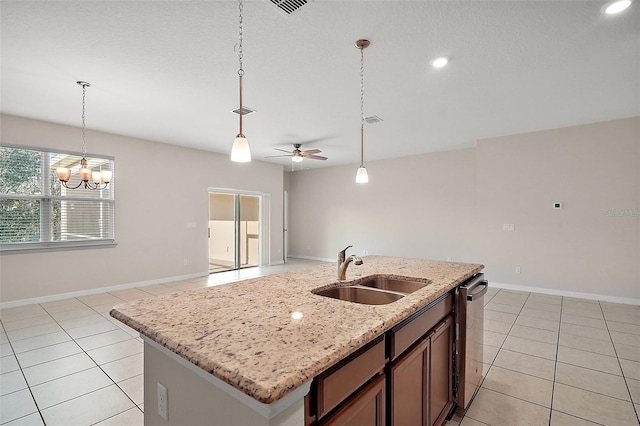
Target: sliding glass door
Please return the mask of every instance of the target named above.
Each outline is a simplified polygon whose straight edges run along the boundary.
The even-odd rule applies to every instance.
[[[261,195],[248,195],[240,193],[223,193],[209,192],[209,269],[211,273],[256,266],[260,264],[260,231]]]

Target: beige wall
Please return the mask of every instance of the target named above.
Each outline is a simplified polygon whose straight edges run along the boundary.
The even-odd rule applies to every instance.
[[[327,168],[290,173],[287,184],[290,190],[290,255],[334,259],[341,248],[353,243],[352,253],[380,254],[485,263],[487,277],[496,283],[554,291],[592,294],[640,300],[640,234],[638,212],[640,208],[640,118],[634,118],[483,140],[474,148],[366,163],[371,182],[362,186],[354,184],[356,166]],[[504,223],[515,224],[515,231],[502,231]],[[563,202],[563,210],[552,210],[553,201]],[[608,212],[627,212],[621,216],[608,216]],[[515,274],[515,266],[521,267],[521,274]]]
[[[367,185],[355,184],[357,166],[335,167],[289,173],[290,201],[290,255],[335,259],[338,251],[349,245],[355,246],[348,252],[361,255],[365,249],[371,254],[427,258],[445,260],[450,257],[454,260],[474,260],[475,206],[475,149],[453,151],[366,163],[370,181]]]
[[[116,191],[116,248],[64,251],[0,256],[1,302],[6,302],[112,286],[207,273],[208,246],[207,235],[209,207],[208,187],[217,187],[271,193],[270,234],[270,262],[282,261],[282,209],[283,175],[281,166],[257,161],[246,164],[231,163],[227,155],[218,154],[94,131],[87,131],[87,144],[89,153],[115,156],[116,165],[115,175]],[[82,147],[78,128],[11,116],[1,115],[2,142],[44,148],[77,151]],[[196,223],[196,228],[186,228],[189,222]]]
[[[477,200],[482,261],[487,264],[490,276],[497,282],[549,289],[640,299],[640,270],[639,208],[640,188],[639,182],[640,118],[635,118],[482,140],[478,142]],[[515,224],[515,231],[502,231],[503,223]],[[562,209],[554,210],[551,204],[556,201],[564,203]],[[515,274],[515,266],[521,266],[521,274]]]

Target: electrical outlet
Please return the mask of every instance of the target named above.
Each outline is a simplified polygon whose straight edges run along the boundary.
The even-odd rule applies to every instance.
[[[168,421],[168,389],[160,383],[158,381],[157,385],[158,413],[159,416]]]
[[[515,225],[513,224],[505,224],[507,223],[503,224],[503,231],[514,231],[515,229]]]
[[[447,261],[451,262],[452,261],[452,257],[447,257]]]
[[[183,265],[188,265],[188,259],[184,258],[186,259],[183,259]]]
[[[515,272],[516,274],[520,274],[521,272],[521,267],[517,266],[516,268],[515,266]]]

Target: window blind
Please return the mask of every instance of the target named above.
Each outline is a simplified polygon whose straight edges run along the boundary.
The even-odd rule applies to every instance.
[[[24,249],[76,247],[86,245],[106,244],[115,242],[115,214],[114,183],[113,178],[107,189],[99,190],[91,190],[81,187],[77,189],[67,189],[60,182],[55,173],[56,167],[69,167],[73,173],[69,186],[75,186],[79,181],[78,172],[82,155],[38,150],[20,147],[2,146],[0,150],[0,249],[3,253],[8,251]],[[102,170],[114,171],[114,159],[105,157],[87,156],[88,167],[95,171]]]

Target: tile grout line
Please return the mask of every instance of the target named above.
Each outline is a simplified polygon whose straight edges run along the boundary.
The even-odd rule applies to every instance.
[[[28,382],[21,364],[16,354],[10,339],[6,333],[6,329],[4,328],[4,324],[0,323],[2,329],[7,337],[7,342],[11,348],[14,357],[18,366],[20,372],[22,376],[33,401],[38,414],[40,418],[44,425],[46,425],[46,423],[43,416],[37,401]],[[35,413],[29,413],[29,414],[17,418],[9,421],[18,420]]]
[[[634,411],[639,424],[640,424],[640,416],[631,392],[627,378],[622,367],[616,346],[611,335],[605,313],[600,302],[598,300],[598,305],[603,316],[604,321],[606,329],[612,344],[615,355],[616,353],[616,358],[628,393],[630,402],[632,407]]]
[[[84,353],[95,365],[95,367],[91,367],[83,370],[78,371],[53,379],[37,384],[39,385],[50,382],[79,373],[83,372],[96,367],[100,369],[105,376],[133,403],[135,407],[139,408],[138,406],[131,398],[102,368],[72,336],[68,332],[66,328],[61,325],[45,307],[40,304],[37,305],[46,312],[46,313],[61,329],[82,352],[78,353]],[[25,380],[25,382],[35,404],[41,419],[46,426],[46,424],[42,412],[43,409],[40,408],[31,388],[32,388],[24,374],[24,370],[15,352],[8,336],[7,337],[21,372]],[[109,385],[90,391],[53,405],[47,409],[73,400],[105,388],[111,386],[111,383]],[[100,313],[82,301],[76,298],[69,299],[71,300],[76,300],[89,308],[94,312],[102,316]],[[50,360],[34,365],[40,365],[54,360]],[[45,348],[54,345],[48,345],[43,347]],[[117,415],[122,413],[125,411],[114,414]],[[43,349],[41,347],[33,350]],[[56,359],[62,359],[67,357],[62,357]],[[99,421],[103,421],[107,419],[102,419]],[[96,333],[100,335],[104,333]],[[133,335],[131,339],[135,339]],[[124,411],[130,410],[128,409]]]
[[[564,304],[564,297],[561,297],[560,312],[560,317],[558,323],[558,331],[557,329],[558,334],[556,342],[556,352],[554,362],[554,369],[552,386],[551,395],[551,399],[549,417],[549,426],[551,426],[551,424],[553,413],[553,404],[555,396],[555,390],[557,371],[558,362],[558,358],[560,343],[559,344],[562,324],[562,315]]]
[[[65,328],[61,325],[52,317],[54,320],[64,331],[71,339],[95,365],[112,383],[106,386],[76,396],[68,400],[53,405],[52,407],[62,404],[106,388],[110,386],[115,385],[134,405],[134,407],[139,408],[137,404],[132,399],[115,381],[89,353],[69,334]],[[72,298],[88,307],[101,316],[103,315],[81,300],[76,298]],[[96,422],[98,423],[107,419],[123,413],[129,410],[131,408],[128,409]],[[65,377],[79,373],[78,371],[62,377]],[[101,347],[111,346],[109,344]],[[105,333],[97,333],[96,335]],[[133,335],[131,339],[135,339]],[[79,371],[87,371],[87,369]],[[42,307],[45,310],[46,312],[46,308]],[[126,304],[126,301],[122,302]],[[118,297],[113,295],[111,296]]]
[[[492,361],[487,371],[487,373],[482,379],[479,385],[477,392],[479,393],[490,371],[493,366],[496,359],[511,331],[515,323],[531,294],[532,293],[528,292],[523,304],[510,327],[505,339],[501,344],[496,355]],[[505,394],[488,388],[485,389],[511,397],[517,399],[527,402],[530,402],[514,396]],[[496,293],[491,300],[493,300],[503,289],[499,289]],[[461,419],[461,423],[463,421],[467,414],[466,411]],[[482,423],[484,423],[472,417],[468,417],[474,420]],[[539,405],[539,404],[532,403],[532,404]],[[473,399],[478,395],[476,394]],[[483,331],[484,334],[484,328]]]

